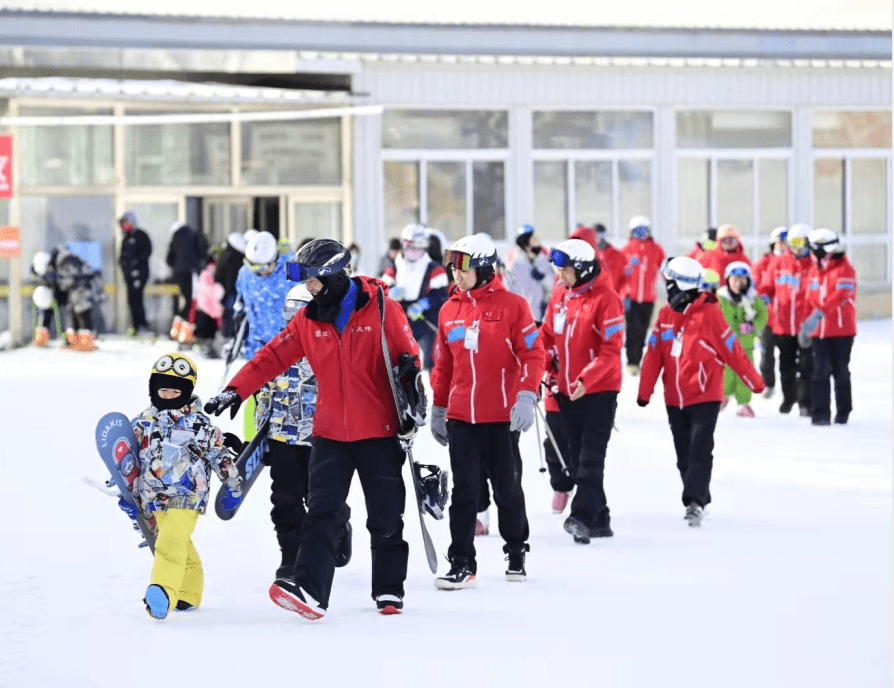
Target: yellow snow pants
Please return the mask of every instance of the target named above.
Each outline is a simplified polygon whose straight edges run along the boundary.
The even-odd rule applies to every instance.
[[[155,512],[158,529],[158,535],[155,546],[155,555],[151,578],[151,583],[163,587],[169,599],[169,611],[173,609],[180,600],[197,607],[201,601],[203,589],[203,571],[201,561],[191,539],[191,535],[197,522],[199,512],[187,509],[170,509],[166,511]]]

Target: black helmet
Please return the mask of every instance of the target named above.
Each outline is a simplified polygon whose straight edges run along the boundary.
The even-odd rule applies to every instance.
[[[346,268],[350,265],[351,255],[347,248],[337,240],[331,239],[315,239],[303,246],[298,252],[295,258],[287,263],[286,267],[287,279],[302,282],[313,277],[322,278],[343,272],[347,275]]]

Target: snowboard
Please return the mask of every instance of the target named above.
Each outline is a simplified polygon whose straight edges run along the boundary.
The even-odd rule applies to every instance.
[[[248,492],[261,473],[264,466],[261,460],[267,448],[266,439],[270,422],[269,414],[263,422],[252,439],[244,448],[236,460],[236,465],[241,478],[242,501],[235,509],[227,510],[222,503],[226,496],[226,486],[222,485],[219,489],[215,501],[215,512],[220,519],[229,520],[234,516],[245,499]]]
[[[403,428],[408,420],[405,410],[406,404],[406,396],[394,371],[385,333],[385,311],[384,292],[380,286],[378,292],[378,303],[380,314],[380,320],[381,342],[385,365],[398,415],[399,422]],[[409,462],[418,511],[424,546],[429,567],[433,574],[437,574],[437,557],[433,542],[424,521],[424,493],[419,474],[419,465],[414,460],[411,448],[405,449]]]
[[[111,412],[102,417],[96,427],[96,443],[99,454],[111,474],[107,486],[116,485],[125,501],[139,507],[139,503],[133,493],[133,486],[140,473],[139,448],[130,420],[123,413]],[[136,524],[153,554],[155,550],[156,533],[154,516],[147,521],[139,512],[136,519]]]

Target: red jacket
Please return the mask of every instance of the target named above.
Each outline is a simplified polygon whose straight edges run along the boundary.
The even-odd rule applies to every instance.
[[[399,429],[397,414],[383,357],[377,287],[387,288],[378,279],[360,276],[352,279],[358,286],[357,303],[341,336],[333,323],[312,320],[309,316],[316,312],[315,303],[299,311],[283,331],[262,348],[239,372],[229,384],[243,400],[305,356],[318,380],[318,396],[313,421],[313,436],[345,442],[396,435]],[[418,356],[419,349],[400,304],[389,298],[385,298],[385,332],[392,363],[396,365],[398,356],[405,351]]]
[[[772,301],[771,297],[760,289],[763,276],[775,256],[772,251],[761,255],[752,265],[752,278],[751,283],[757,292],[763,299],[767,305],[768,315],[768,323],[772,323],[773,315]]]
[[[596,249],[596,255],[602,270],[610,276],[613,287],[620,295],[625,288],[626,278],[627,256],[621,251],[609,243],[604,249]]]
[[[632,301],[639,303],[653,303],[657,300],[656,285],[656,278],[665,258],[665,254],[662,248],[651,238],[641,241],[631,237],[622,249],[627,259],[624,290],[621,296],[630,297]]]
[[[724,276],[726,268],[730,263],[738,261],[744,262],[750,266],[751,262],[743,250],[740,242],[735,251],[731,252],[724,251],[719,244],[713,249],[703,252],[697,259],[705,269],[713,269],[719,276],[722,284],[724,280]]]
[[[808,277],[807,298],[809,307],[807,313],[820,308],[824,316],[812,337],[817,338],[830,338],[856,335],[856,305],[857,283],[855,270],[847,257],[843,254],[836,254],[824,258],[818,265],[812,264]]]
[[[543,393],[545,412],[559,412],[559,406],[554,394],[551,390],[551,380],[558,381],[558,376],[553,366],[555,360],[555,365],[558,365],[558,349],[555,346],[546,348],[546,361],[543,379],[545,383]],[[547,306],[547,311],[552,307],[561,302],[566,289],[556,274],[556,281],[554,284],[550,299]]]
[[[557,378],[560,393],[570,397],[572,385],[578,380],[582,381],[588,394],[610,391],[619,392],[621,388],[622,370],[620,354],[624,336],[624,312],[622,300],[611,284],[611,277],[605,272],[600,272],[594,279],[575,289],[562,287],[559,298],[551,300],[540,329],[546,349],[555,346],[558,351],[560,369]],[[561,323],[563,317],[561,332],[557,332],[557,323]]]
[[[500,280],[495,279],[482,286],[466,292],[455,291],[441,309],[430,377],[434,406],[447,407],[447,418],[473,423],[507,422],[519,391],[537,392],[544,370],[545,351],[529,306],[524,298],[508,291]],[[478,325],[477,351],[466,348],[467,332]]]
[[[680,314],[667,305],[660,310],[656,324],[649,338],[647,350],[642,362],[638,399],[649,400],[660,374],[664,385],[666,405],[682,408],[700,403],[721,401],[723,397],[723,377],[725,365],[729,365],[752,391],[758,393],[766,389],[761,377],[747,357],[736,336],[725,320],[714,295],[703,293]],[[675,338],[680,338],[682,342],[679,357],[672,354]]]
[[[809,271],[812,265],[809,253],[799,259],[788,250],[783,254],[773,256],[768,267],[763,271],[758,291],[771,297],[772,315],[770,322],[771,331],[776,335],[797,336],[801,324],[809,313],[806,293]]]

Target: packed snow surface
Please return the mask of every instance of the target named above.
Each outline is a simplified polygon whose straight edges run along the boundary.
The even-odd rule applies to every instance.
[[[625,375],[614,432],[609,445],[605,480],[615,538],[577,546],[550,510],[552,491],[540,468],[536,429],[523,435],[524,483],[531,529],[527,583],[507,583],[495,507],[491,507],[491,535],[477,539],[479,574],[476,589],[450,592],[436,590],[425,560],[414,503],[407,503],[405,536],[411,547],[404,614],[381,617],[370,598],[370,560],[362,494],[356,479],[350,494],[355,551],[349,567],[337,570],[327,617],[310,623],[273,605],[266,594],[280,559],[269,515],[269,476],[264,473],[234,520],[224,523],[211,512],[199,520],[194,539],[205,568],[205,594],[200,610],[153,621],[141,601],[150,576],[151,557],[112,498],[84,484],[82,477],[106,478],[94,441],[95,424],[106,411],[121,411],[132,417],[148,405],[147,384],[151,363],[172,346],[105,338],[95,354],[29,348],[0,353],[0,454],[3,496],[0,500],[0,687],[9,688],[57,687],[334,685],[339,686],[576,686],[859,687],[891,686],[892,680],[892,321],[861,322],[851,364],[855,409],[847,426],[812,427],[807,418],[777,413],[780,397],[754,400],[756,419],[737,418],[733,400],[717,424],[712,504],[700,529],[687,528],[660,386],[646,409],[635,406],[637,379]],[[206,399],[219,389],[224,364],[198,357],[200,398]],[[416,459],[448,466],[447,453],[424,428],[415,446]],[[449,525],[427,518],[445,573]],[[240,427],[226,416],[219,424],[226,431]]]

